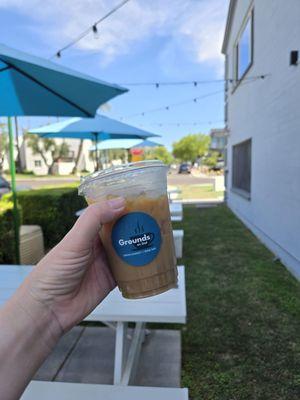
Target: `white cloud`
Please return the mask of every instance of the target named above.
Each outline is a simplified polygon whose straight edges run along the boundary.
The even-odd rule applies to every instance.
[[[108,63],[114,60],[119,56],[130,52],[132,48],[153,35],[168,37],[169,42],[164,49],[157,49],[171,56],[172,49],[180,46],[190,53],[191,58],[194,62],[210,64],[219,73],[223,66],[221,52],[221,43],[224,30],[228,0],[154,0],[150,1],[142,0],[132,0],[104,22],[99,28],[99,39],[84,38],[76,45],[77,49],[87,51],[99,51],[103,63]],[[55,42],[58,48],[63,46],[92,24],[102,15],[112,8],[119,1],[103,0],[54,0],[49,1],[35,0],[0,0],[0,8],[6,8],[15,9],[35,19],[46,42],[50,40]]]

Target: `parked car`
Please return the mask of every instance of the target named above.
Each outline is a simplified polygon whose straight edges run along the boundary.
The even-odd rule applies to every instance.
[[[184,174],[184,173],[188,174],[191,173],[191,164],[187,163],[184,163],[180,164],[178,172],[180,174]]]
[[[2,196],[3,195],[7,193],[10,192],[11,188],[9,182],[1,176],[0,177],[0,199]]]
[[[222,158],[218,158],[216,165],[210,168],[210,170],[215,171],[220,171],[220,170],[224,169],[225,165],[225,163],[223,159]]]

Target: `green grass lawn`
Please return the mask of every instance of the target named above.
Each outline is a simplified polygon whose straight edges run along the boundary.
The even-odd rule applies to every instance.
[[[235,400],[248,399],[275,400],[279,399],[300,400],[300,285],[280,263],[273,261],[274,257],[243,225],[225,206],[207,209],[201,209],[191,206],[184,209],[184,219],[181,225],[185,231],[184,244],[184,258],[181,263],[186,266],[188,317],[187,325],[182,330],[182,385],[189,387],[191,400]]]
[[[223,197],[223,192],[217,192],[213,191],[213,185],[193,184],[194,185],[188,184],[184,184],[180,185],[176,185],[176,186],[180,191],[181,189],[181,193],[178,197],[185,200],[190,199],[188,200],[199,199],[216,199],[220,197]]]

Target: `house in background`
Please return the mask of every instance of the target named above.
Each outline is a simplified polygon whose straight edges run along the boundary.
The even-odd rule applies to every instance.
[[[48,168],[40,154],[33,154],[32,149],[28,145],[26,140],[23,140],[20,149],[20,156],[23,169],[30,171],[37,175],[46,175],[48,172]],[[60,175],[67,175],[71,173],[74,167],[80,144],[80,140],[74,139],[64,139],[64,141],[69,145],[69,154],[65,157],[61,158],[54,166],[54,173]],[[92,145],[92,141],[88,140],[84,140],[80,158],[78,164],[78,172],[85,170],[86,171],[93,172],[95,167],[91,154],[89,150]],[[51,154],[46,152],[45,156],[48,162],[51,162]],[[58,143],[62,143],[63,139],[53,139]]]
[[[234,212],[281,260],[296,277],[300,278],[300,62],[299,58],[300,44],[300,0],[283,1],[279,0],[231,0],[230,3],[222,51],[225,56],[225,76],[226,80],[225,109],[226,128],[229,134],[227,140],[227,203]]]
[[[210,134],[211,140],[210,149],[213,150],[217,151],[224,157],[227,139],[227,133],[226,129],[222,128],[216,128],[210,130]]]

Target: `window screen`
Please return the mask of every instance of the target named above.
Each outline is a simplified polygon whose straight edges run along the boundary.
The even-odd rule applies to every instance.
[[[251,151],[252,143],[251,139],[243,142],[239,144],[233,146],[232,163],[232,187],[246,192],[250,194],[251,192]]]

